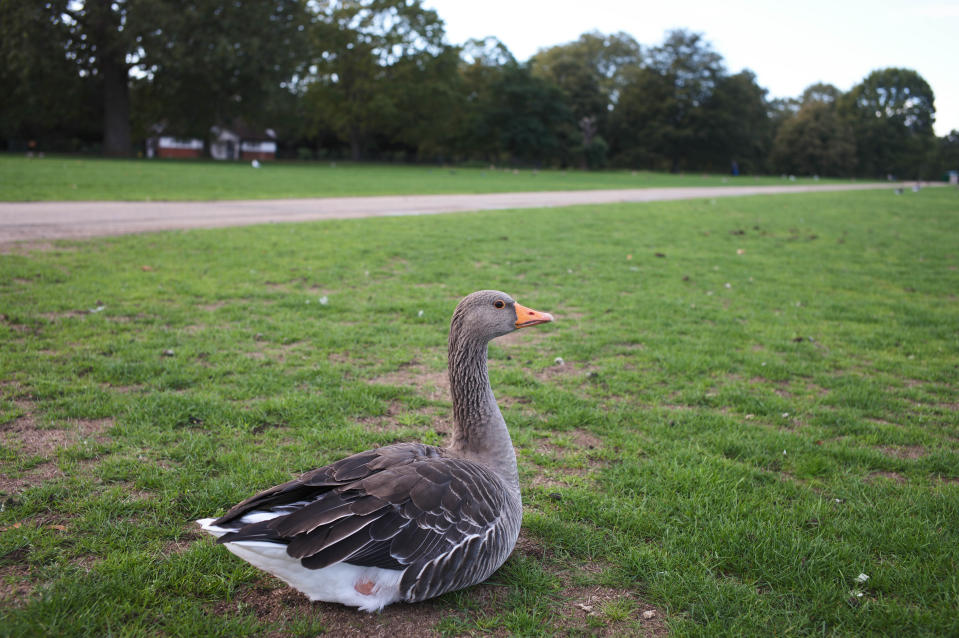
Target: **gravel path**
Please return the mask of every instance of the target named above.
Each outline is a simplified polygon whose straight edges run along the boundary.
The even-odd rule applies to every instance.
[[[625,202],[640,202],[752,195],[876,189],[890,189],[904,185],[885,183],[797,186],[742,186],[538,192],[481,194],[432,195],[195,202],[46,202],[0,203],[0,247],[22,242],[34,242],[56,239],[73,239],[161,230],[237,226],[267,223],[382,216],[420,215],[480,210],[532,208]]]

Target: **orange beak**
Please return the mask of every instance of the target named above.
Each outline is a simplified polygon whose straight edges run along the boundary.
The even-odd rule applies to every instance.
[[[515,302],[514,306],[517,317],[515,324],[516,329],[554,321],[553,316],[549,313],[540,312],[523,306]]]

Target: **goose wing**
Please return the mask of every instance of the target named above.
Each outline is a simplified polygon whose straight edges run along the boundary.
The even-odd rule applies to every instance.
[[[219,542],[264,541],[287,545],[287,553],[309,569],[320,569],[339,562],[405,571],[399,587],[404,599],[412,602],[482,581],[504,561],[512,547],[511,533],[515,523],[506,516],[508,492],[501,479],[484,467],[468,460],[450,457],[438,448],[417,444],[400,444],[360,453],[306,474],[295,480],[266,490],[237,505],[212,524],[237,530],[220,537]]]

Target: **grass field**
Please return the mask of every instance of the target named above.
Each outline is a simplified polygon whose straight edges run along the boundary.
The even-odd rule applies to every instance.
[[[20,156],[0,155],[0,201],[73,200],[126,200],[133,201],[296,198],[339,196],[471,193],[638,188],[680,186],[758,185],[791,183],[779,177],[729,177],[721,175],[673,175],[661,173],[621,171],[594,172],[500,168],[496,170],[473,168],[297,162],[266,163],[256,170],[247,163],[204,161],[119,160],[51,156],[43,159],[27,159]],[[813,183],[812,179],[798,179],[795,183]],[[822,180],[818,183],[836,183],[844,180]]]
[[[0,635],[236,636],[391,635],[532,635],[816,636],[959,635],[959,193],[950,188],[896,195],[886,191],[377,219],[151,234],[56,245],[52,251],[0,255],[0,600]],[[525,504],[524,531],[516,553],[487,584],[416,606],[397,605],[372,618],[331,604],[312,605],[195,532],[192,519],[216,514],[248,494],[355,451],[404,439],[441,443],[450,425],[442,378],[449,315],[460,296],[487,286],[508,291],[521,303],[557,315],[557,320],[490,347],[491,380],[517,445]],[[184,165],[160,164],[157,170],[188,170]]]

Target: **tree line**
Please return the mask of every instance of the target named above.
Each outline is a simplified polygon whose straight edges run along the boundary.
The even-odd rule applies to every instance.
[[[676,29],[655,46],[643,46],[627,33],[585,33],[578,40],[543,49],[523,63],[494,37],[450,45],[440,16],[417,0],[65,0],[27,3],[2,0],[0,7],[0,144],[10,151],[29,147],[130,156],[157,130],[180,137],[208,138],[211,127],[238,121],[276,131],[282,157],[393,161],[472,162],[582,168],[624,167],[636,169],[878,177],[935,178],[959,166],[959,131],[938,139],[934,133],[934,91],[917,72],[891,67],[874,71],[848,92],[823,83],[811,86],[795,99],[771,99],[751,71],[731,72],[702,34]]]

